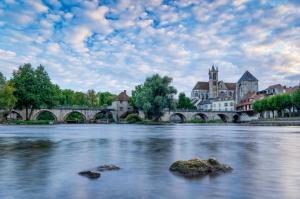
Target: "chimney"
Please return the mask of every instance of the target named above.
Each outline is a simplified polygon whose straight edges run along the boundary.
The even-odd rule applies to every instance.
[[[126,94],[126,90],[124,90],[124,94]]]

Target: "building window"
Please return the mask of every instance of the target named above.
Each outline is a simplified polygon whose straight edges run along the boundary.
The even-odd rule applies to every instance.
[[[225,103],[225,107],[229,106],[228,105],[228,103]]]

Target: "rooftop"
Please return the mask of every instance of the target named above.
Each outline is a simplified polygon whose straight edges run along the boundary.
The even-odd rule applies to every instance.
[[[209,90],[209,83],[207,82],[202,82],[198,81],[196,85],[194,86],[193,90]]]
[[[248,71],[247,70],[239,80],[238,83],[242,82],[243,81],[257,81],[259,80]]]
[[[115,101],[129,101],[129,97],[126,92],[126,90],[124,90],[124,91],[120,93],[117,97]]]

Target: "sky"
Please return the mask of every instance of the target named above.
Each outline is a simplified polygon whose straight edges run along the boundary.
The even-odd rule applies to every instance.
[[[62,88],[68,88],[80,91],[91,89],[98,91],[110,91],[114,93],[118,93],[123,90],[131,91],[137,85],[142,83],[148,77],[156,73],[173,77],[173,84],[179,92],[185,92],[189,95],[196,81],[208,81],[208,70],[213,64],[219,67],[219,80],[230,82],[237,82],[244,72],[248,70],[259,79],[259,86],[262,90],[269,85],[279,83],[290,86],[299,84],[300,78],[300,0],[188,0],[0,0],[0,71],[10,79],[13,70],[25,63],[30,63],[35,67],[41,64],[46,68],[53,82],[57,84]]]

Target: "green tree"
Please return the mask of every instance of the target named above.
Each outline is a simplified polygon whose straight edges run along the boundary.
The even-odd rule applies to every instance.
[[[11,83],[7,82],[2,86],[0,88],[0,109],[2,109],[1,114],[2,115],[0,118],[5,118],[5,116],[9,114],[15,105],[15,104],[17,100],[14,95],[14,89]]]
[[[94,90],[88,90],[87,95],[87,105],[90,107],[96,107],[98,105],[98,101],[96,93]]]
[[[79,106],[87,106],[87,98],[85,93],[81,92],[76,92],[75,91],[73,100],[72,105]]]
[[[3,87],[5,85],[6,81],[6,79],[2,73],[0,71],[0,87]]]
[[[0,71],[0,121],[5,119],[6,117],[11,111],[15,105],[16,101],[16,99],[14,95],[13,96],[14,89],[13,84],[12,86],[11,82],[7,82],[5,77]]]
[[[291,100],[292,98],[292,106],[296,107],[299,113],[300,111],[300,88],[298,88],[292,95]]]
[[[177,93],[176,89],[172,86],[170,86],[171,82],[172,82],[172,78],[166,76],[162,77],[156,74],[151,77],[147,78],[143,85],[136,86],[135,90],[132,92],[132,96],[133,104],[138,108],[143,111],[147,119],[152,119],[158,121],[163,114],[164,108],[172,108],[173,104],[173,96]]]
[[[252,106],[254,110],[260,114],[260,118],[261,117],[264,110],[264,107],[261,105],[263,105],[262,100],[258,100],[254,102]]]
[[[37,67],[37,68],[35,71],[35,76],[37,84],[36,83],[36,88],[38,92],[37,100],[39,100],[39,101],[36,108],[44,107],[45,108],[51,108],[57,106],[59,102],[58,100],[60,92],[60,90],[58,86],[52,83],[48,74],[45,70],[45,68],[41,65]]]
[[[61,91],[61,95],[62,95],[60,102],[60,105],[65,106],[71,106],[73,105],[75,92],[73,90],[69,89],[65,89]]]
[[[99,100],[98,105],[102,107],[109,106],[110,106],[115,99],[116,97],[117,96],[109,92],[98,92],[97,94],[98,100],[98,102]]]
[[[39,108],[44,107],[50,108],[55,105],[54,99],[55,91],[55,87],[52,83],[48,75],[43,66],[39,66],[35,71],[30,64],[25,64],[19,67],[19,69],[13,72],[13,76],[11,80],[15,88],[14,94],[17,99],[16,107],[20,109],[25,108],[26,112],[26,120],[30,120],[31,117],[34,110]]]
[[[190,98],[186,97],[185,93],[180,93],[179,96],[178,101],[177,108],[182,109],[195,109],[195,107],[191,102]]]
[[[278,113],[281,113],[282,118],[284,115],[284,110],[288,109],[289,110],[291,109],[292,105],[291,96],[288,94],[281,94],[273,96],[273,99],[274,109],[278,111]]]

